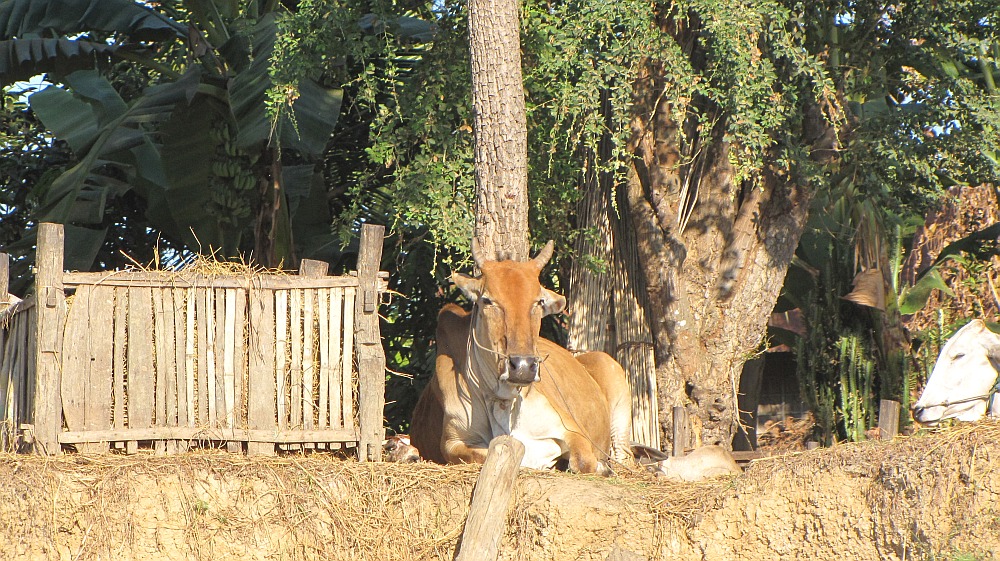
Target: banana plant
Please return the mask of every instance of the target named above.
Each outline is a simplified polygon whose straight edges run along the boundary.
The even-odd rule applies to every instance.
[[[278,32],[273,2],[240,10],[237,2],[229,0],[187,1],[171,14],[128,0],[8,0],[0,2],[0,85],[5,86],[43,72],[52,85],[29,96],[28,102],[45,126],[71,147],[78,161],[49,184],[36,186],[37,219],[92,227],[104,221],[106,201],[134,189],[146,202],[149,225],[189,247],[231,256],[247,248],[246,233],[254,230],[269,239],[270,254],[254,256],[267,265],[295,262],[294,230],[313,233],[329,230],[330,216],[312,205],[298,216],[302,201],[323,202],[324,188],[317,164],[341,112],[342,90],[308,77],[284,86],[289,101],[268,115],[266,97],[276,86],[271,77],[271,57]],[[146,69],[154,80],[140,95],[124,100],[104,72],[120,61]],[[75,268],[88,269],[96,254],[92,240],[75,248],[73,236],[67,235],[68,254],[76,257]],[[296,160],[297,166],[281,166],[282,152]]]

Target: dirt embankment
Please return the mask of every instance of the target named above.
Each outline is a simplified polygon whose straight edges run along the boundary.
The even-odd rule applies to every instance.
[[[505,560],[802,559],[992,559],[1000,557],[1000,423],[987,423],[884,443],[850,445],[758,461],[739,478],[700,484],[664,483],[639,472],[608,480],[563,474],[521,473],[501,554]],[[4,559],[99,560],[450,559],[461,530],[476,472],[473,466],[446,468],[432,465],[358,464],[319,456],[248,460],[215,452],[169,457],[67,457],[54,460],[0,455],[0,541]]]

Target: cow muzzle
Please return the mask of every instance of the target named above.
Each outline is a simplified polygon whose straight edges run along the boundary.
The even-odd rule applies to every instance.
[[[539,358],[534,356],[512,356],[508,358],[507,370],[500,375],[500,381],[522,386],[528,385],[539,380]]]

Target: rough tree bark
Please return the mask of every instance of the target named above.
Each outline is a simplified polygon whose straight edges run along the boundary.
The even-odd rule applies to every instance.
[[[661,97],[666,69],[649,62],[633,87],[635,103],[628,149],[633,156],[626,186],[628,215],[633,225],[650,303],[660,411],[670,411],[673,406],[686,406],[690,418],[701,420],[700,442],[730,446],[738,418],[737,391],[742,363],[757,350],[805,224],[812,193],[767,169],[759,170],[758,182],[735,184],[728,145],[722,138],[722,130],[689,131],[681,147],[680,125],[672,120],[670,101]],[[661,415],[661,436],[670,435],[670,417]]]
[[[515,0],[470,0],[468,22],[471,59],[475,141],[475,170],[476,180],[475,237],[486,254],[523,261],[528,255],[527,128],[521,62],[519,28],[519,2]]]

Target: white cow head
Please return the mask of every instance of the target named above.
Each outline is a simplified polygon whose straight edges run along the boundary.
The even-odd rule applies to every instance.
[[[988,414],[1000,417],[1000,396],[996,395],[1000,388],[1000,336],[990,330],[982,320],[975,319],[954,334],[943,348],[922,394],[913,407],[913,418],[921,424],[934,424],[944,419],[953,418],[963,421],[976,421]]]

